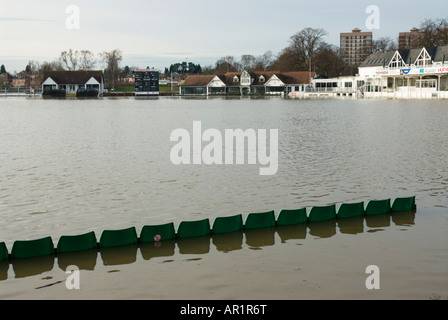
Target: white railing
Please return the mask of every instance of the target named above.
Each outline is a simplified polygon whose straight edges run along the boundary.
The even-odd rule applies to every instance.
[[[344,93],[354,93],[356,92],[356,88],[352,87],[323,87],[317,88],[313,87],[311,88],[305,88],[305,92],[325,92]]]
[[[0,91],[0,96],[26,96],[41,95],[42,91],[42,89],[22,88],[12,88],[8,87],[10,88],[1,88]]]

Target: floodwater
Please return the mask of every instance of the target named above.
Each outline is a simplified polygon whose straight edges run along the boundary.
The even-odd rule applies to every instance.
[[[417,211],[258,230],[134,246],[32,259],[15,260],[0,264],[0,299],[388,299],[448,299],[448,101],[346,100],[286,100],[279,98],[257,99],[200,99],[162,98],[154,99],[46,100],[8,97],[0,99],[0,239],[10,250],[14,241],[51,236],[56,246],[59,236],[79,234],[94,231],[98,240],[103,230],[136,227],[138,234],[143,226],[173,222],[176,228],[183,221],[234,215],[273,210],[291,209],[416,195]],[[183,128],[193,134],[193,121],[201,121],[202,129],[278,129],[278,172],[274,175],[259,175],[260,164],[172,164],[170,150],[176,143],[169,140],[174,129]],[[71,274],[65,272],[69,264],[79,267],[80,289],[67,289],[66,280]],[[379,289],[368,289],[366,268],[373,264],[379,268]]]

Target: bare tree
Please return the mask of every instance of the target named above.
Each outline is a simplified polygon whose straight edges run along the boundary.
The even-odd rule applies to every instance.
[[[266,70],[273,64],[274,60],[274,55],[272,51],[268,50],[263,54],[259,56],[256,57],[254,69],[259,70]]]
[[[45,79],[43,79],[45,71],[63,71],[64,69],[60,60],[59,59],[52,61],[45,61],[41,63],[34,60],[30,60],[27,65],[28,70],[27,75],[29,78],[31,88],[40,88],[41,84]]]
[[[443,46],[448,45],[448,19],[439,19],[438,26],[437,34],[437,38],[438,42],[436,43],[440,46]]]
[[[28,71],[28,75],[30,79],[30,85],[32,88],[36,88],[40,86],[40,84],[43,80],[42,78],[41,67],[39,62],[34,60],[30,60],[32,61],[29,61],[27,67]]]
[[[439,46],[448,45],[448,19],[425,19],[420,25],[420,31],[423,32],[423,37],[421,41],[421,46],[428,47],[434,47]]]
[[[295,55],[304,70],[311,65],[313,58],[318,49],[324,42],[322,38],[328,34],[325,30],[320,28],[316,29],[308,27],[298,32],[289,38],[291,43],[290,48]]]
[[[74,71],[77,70],[78,63],[79,59],[79,52],[71,49],[67,50],[69,51],[65,51],[61,52],[59,59],[62,64],[64,68],[70,71]]]
[[[239,63],[235,60],[233,56],[226,56],[221,58],[216,62],[215,73],[219,74],[223,74],[223,73],[236,71],[240,70],[241,67]]]
[[[105,79],[108,86],[114,88],[117,82],[120,73],[120,69],[119,64],[122,59],[122,53],[120,49],[115,49],[109,52],[101,52],[100,57],[105,66],[104,75],[105,73]]]
[[[241,60],[240,64],[242,69],[245,70],[250,71],[254,70],[256,58],[252,55],[248,54],[245,54],[241,56]]]
[[[81,50],[79,53],[79,70],[91,70],[95,67],[96,61],[94,54],[90,51],[88,50]]]
[[[382,52],[386,52],[390,51],[395,50],[398,48],[397,42],[391,38],[389,37],[382,37],[377,40],[373,40],[372,43],[372,53]]]

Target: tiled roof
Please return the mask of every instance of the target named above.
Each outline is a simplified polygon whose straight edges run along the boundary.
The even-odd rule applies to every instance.
[[[374,67],[383,66],[383,61],[385,61],[385,65],[387,66],[393,57],[396,51],[390,51],[386,52],[380,52],[369,55],[359,67]],[[440,46],[438,47],[430,48],[426,48],[427,51],[432,58],[433,62],[443,62],[443,56],[445,56],[445,62],[448,62],[448,46]],[[398,50],[405,63],[408,64],[410,60],[412,65],[413,64],[421,52],[423,47],[420,48],[403,50]]]
[[[433,61],[435,61],[439,62],[443,61],[443,57],[445,60],[445,62],[448,62],[448,45],[446,46],[440,46],[436,48],[436,51],[432,57],[433,57]]]
[[[310,72],[306,71],[283,72],[275,71],[254,71],[249,73],[252,80],[251,83],[252,86],[257,85],[263,85],[274,75],[275,75],[286,84],[301,84],[310,83]],[[215,75],[189,75],[185,80],[182,86],[205,86],[212,80]],[[242,72],[228,72],[224,74],[217,75],[226,86],[240,86],[240,83]],[[315,72],[311,72],[311,77],[315,77]],[[238,82],[234,82],[235,75],[238,79]],[[264,81],[260,81],[260,76],[264,77]]]
[[[98,82],[102,83],[103,71],[48,71],[44,73],[43,81],[44,81],[49,77],[59,84],[85,84],[93,76]]]
[[[296,71],[292,72],[284,72],[276,75],[286,84],[307,84],[311,83],[311,79],[310,78],[314,77],[316,74],[316,72],[302,71]]]
[[[183,86],[207,86],[210,82],[215,76],[216,75],[189,75],[184,81],[182,85]]]
[[[376,67],[383,66],[384,63],[387,66],[393,57],[395,53],[395,51],[389,51],[387,52],[380,52],[374,53],[370,55],[361,63],[360,67]],[[400,53],[405,61],[405,57],[401,54],[405,51],[401,49]]]

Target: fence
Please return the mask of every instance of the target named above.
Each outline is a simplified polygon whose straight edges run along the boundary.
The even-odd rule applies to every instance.
[[[228,217],[216,217],[211,227],[209,218],[193,221],[181,221],[176,231],[173,223],[143,226],[139,237],[134,226],[125,229],[115,230],[103,230],[98,241],[93,231],[78,235],[61,236],[56,247],[50,236],[33,240],[15,240],[10,254],[4,242],[0,242],[0,261],[4,261],[45,256],[52,256],[69,252],[75,252],[91,250],[97,250],[101,251],[106,248],[149,243],[175,239],[192,238],[199,238],[221,233],[234,233],[238,231],[245,231],[254,229],[273,228],[280,226],[300,224],[312,224],[322,221],[385,214],[391,214],[395,212],[404,212],[416,210],[415,197],[395,198],[392,203],[390,198],[386,199],[368,201],[365,205],[364,201],[356,203],[342,203],[337,210],[335,204],[324,206],[315,206],[306,212],[306,207],[294,210],[282,210],[275,216],[274,210],[256,213],[249,213],[244,220],[241,214]]]
[[[42,89],[40,88],[36,89],[32,88],[12,88],[8,87],[10,88],[4,88],[0,89],[0,96],[37,96],[42,94]]]

